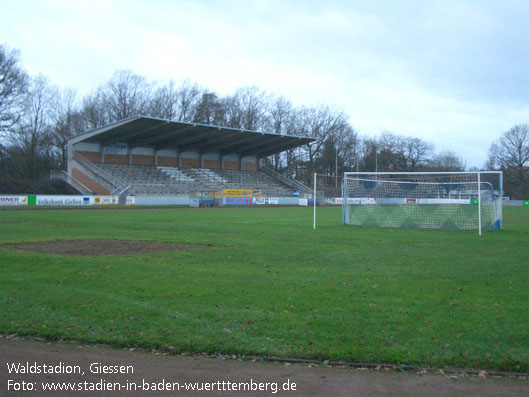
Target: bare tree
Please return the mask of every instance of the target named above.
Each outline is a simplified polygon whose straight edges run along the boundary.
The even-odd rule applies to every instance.
[[[25,93],[27,89],[28,79],[26,72],[20,67],[18,57],[19,53],[15,50],[8,50],[5,45],[0,45],[0,135],[9,131],[19,120],[24,108]]]
[[[225,102],[219,99],[215,93],[209,92],[204,92],[200,100],[197,105],[193,118],[193,122],[211,125],[226,126],[226,115]]]
[[[152,84],[147,82],[145,78],[128,71],[118,71],[103,89],[102,94],[106,109],[108,113],[108,118],[110,122],[121,120],[133,116],[147,113],[151,96]]]
[[[507,131],[495,142],[491,146],[489,150],[489,163],[496,165],[508,173],[514,178],[512,190],[510,194],[520,197],[529,197],[529,191],[528,180],[529,168],[529,126],[526,124],[519,124]]]
[[[378,140],[377,144],[378,152],[378,159],[380,162],[380,169],[398,171],[412,171],[426,165],[427,161],[433,153],[433,145],[419,138],[397,135],[390,132],[384,132]]]
[[[521,124],[513,127],[502,135],[500,139],[491,146],[491,151],[499,164],[501,166],[505,168],[515,168],[520,170],[524,167],[529,166],[529,126],[526,124]]]
[[[177,108],[178,104],[177,91],[173,80],[170,80],[169,83],[158,88],[154,92],[149,105],[149,116],[166,119],[175,120],[177,119]]]
[[[359,149],[359,141],[357,133],[351,125],[350,128],[343,129],[342,133],[335,136],[334,138],[338,154],[339,165],[338,172],[340,176],[344,171],[355,169],[358,161]]]
[[[283,135],[288,133],[288,126],[292,119],[292,103],[283,97],[276,97],[273,101],[270,107],[269,119],[268,124],[274,133]],[[281,168],[281,161],[285,156],[278,153],[269,158],[269,161],[276,172]]]
[[[10,140],[13,146],[17,148],[22,154],[21,158],[20,171],[21,177],[26,178],[32,181],[36,181],[42,176],[46,174],[53,165],[53,153],[52,148],[50,111],[53,98],[56,96],[56,89],[50,85],[49,81],[44,76],[38,76],[30,81],[29,89],[26,94],[24,117],[20,120],[20,125],[11,136]]]
[[[428,164],[428,168],[432,171],[460,172],[465,170],[466,166],[464,160],[452,151],[444,151],[437,154],[430,160]]]
[[[316,170],[314,167],[316,158],[320,157],[327,140],[331,138],[334,142],[340,136],[344,136],[350,133],[352,129],[347,119],[347,116],[342,112],[327,106],[321,106],[317,108],[307,108],[303,107],[297,110],[291,126],[293,130],[293,135],[305,136],[317,139],[312,144],[306,145],[305,149],[306,155],[305,168],[306,172],[305,179],[309,185],[312,181],[312,175]]]
[[[243,117],[241,107],[239,102],[239,98],[234,95],[223,98],[219,100],[219,108],[223,109],[224,112],[223,117],[223,126],[234,128],[244,128]]]
[[[189,80],[185,80],[179,87],[176,87],[174,81],[170,80],[169,83],[157,89],[153,95],[149,108],[149,114],[154,117],[189,122],[193,120],[194,114],[201,97],[201,91],[196,84],[192,84]]]
[[[405,169],[411,171],[416,170],[427,164],[428,159],[432,156],[434,148],[432,144],[421,139],[416,137],[405,137],[402,141],[402,153],[405,164]]]
[[[376,144],[376,153],[378,170],[397,171],[405,169],[404,146],[404,137],[386,131],[382,133]]]
[[[111,122],[108,116],[104,100],[104,94],[102,88],[99,89],[84,97],[82,102],[81,113],[85,131],[103,126]]]
[[[70,137],[79,133],[83,132],[84,126],[81,112],[77,105],[76,92],[74,89],[68,88],[56,93],[57,94],[53,102],[52,113],[52,120],[51,139],[57,153],[57,164],[59,168],[65,169],[67,164],[67,142]]]
[[[242,128],[250,130],[264,130],[268,120],[267,113],[270,107],[270,96],[265,91],[261,91],[255,86],[250,87],[244,87],[237,90],[234,96],[237,100],[240,109]]]
[[[365,171],[369,172],[378,171],[385,168],[380,168],[378,163],[379,141],[375,138],[363,137],[361,141],[361,145],[359,145],[360,159],[361,166],[359,168],[360,171]]]

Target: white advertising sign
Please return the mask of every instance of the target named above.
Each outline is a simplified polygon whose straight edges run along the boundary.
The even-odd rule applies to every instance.
[[[90,205],[90,196],[70,196],[48,195],[36,195],[36,205],[41,206],[73,206]]]
[[[92,198],[94,206],[95,205],[117,205],[118,203],[118,196],[93,196]]]
[[[27,196],[15,195],[4,195],[0,196],[0,206],[23,206],[27,205],[28,200]]]
[[[299,201],[299,206],[308,206],[308,199],[306,198],[300,198]]]
[[[265,197],[254,197],[253,200],[253,204],[256,205],[264,205],[266,204],[266,200]]]
[[[420,198],[416,199],[417,204],[471,204],[471,200],[469,199],[459,199],[439,198]]]
[[[125,143],[116,143],[103,147],[103,153],[106,154],[113,154],[126,155],[127,153],[127,144]]]
[[[376,199],[374,198],[348,198],[347,200],[348,204],[359,205],[371,205],[376,204]]]

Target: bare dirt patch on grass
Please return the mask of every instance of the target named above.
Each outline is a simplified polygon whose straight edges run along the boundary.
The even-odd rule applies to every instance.
[[[202,249],[207,247],[181,244],[143,241],[123,240],[59,240],[57,241],[40,242],[16,244],[12,244],[1,247],[4,248],[35,252],[59,254],[70,256],[101,256],[128,255],[159,252]]]

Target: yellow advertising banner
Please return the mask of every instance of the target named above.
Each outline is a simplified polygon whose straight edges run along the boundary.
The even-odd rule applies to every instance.
[[[225,197],[260,197],[261,195],[261,190],[241,189],[224,189],[222,192]]]

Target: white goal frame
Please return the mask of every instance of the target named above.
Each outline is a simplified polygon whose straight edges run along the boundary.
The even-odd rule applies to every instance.
[[[444,177],[457,176],[461,177],[465,175],[472,176],[476,176],[476,181],[471,183],[477,185],[477,204],[478,226],[477,224],[478,233],[481,237],[482,231],[482,209],[481,190],[482,180],[482,176],[487,175],[497,175],[498,181],[497,192],[498,190],[498,215],[500,222],[499,228],[501,228],[502,214],[503,178],[503,171],[469,171],[465,172],[345,172],[342,187],[342,209],[343,223],[347,224],[346,214],[347,206],[351,204],[350,199],[346,193],[346,184],[347,180],[370,181],[378,183],[380,177],[380,182],[399,183],[411,183],[418,184],[422,183],[429,184],[448,184],[452,182],[427,182],[389,180],[384,178],[400,176],[411,179],[415,176],[421,176]],[[373,207],[377,205],[374,198],[370,198]],[[372,178],[369,179],[362,179],[368,176]],[[452,183],[463,183],[461,182],[454,182]]]

